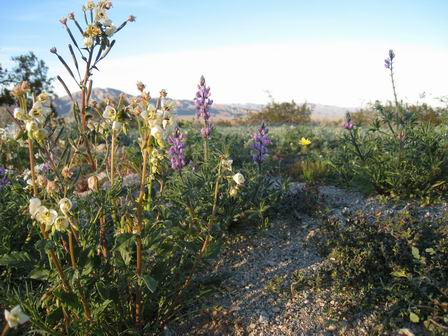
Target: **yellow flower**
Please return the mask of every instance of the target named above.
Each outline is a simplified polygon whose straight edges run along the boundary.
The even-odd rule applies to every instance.
[[[311,144],[311,141],[308,139],[304,137],[302,137],[299,142],[299,146],[300,145],[305,147]]]
[[[46,92],[42,92],[37,98],[41,103],[48,103],[49,101],[49,96]]]
[[[101,34],[101,31],[99,27],[95,25],[89,25],[86,30],[84,34],[87,37],[92,37],[92,38],[97,36]]]

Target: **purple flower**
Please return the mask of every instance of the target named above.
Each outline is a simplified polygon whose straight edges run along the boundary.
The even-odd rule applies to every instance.
[[[344,129],[351,130],[354,128],[354,125],[352,121],[351,116],[348,112],[346,115],[346,119],[342,126]]]
[[[263,123],[261,127],[259,128],[257,132],[254,133],[252,138],[253,138],[254,143],[252,144],[253,154],[253,160],[260,166],[263,161],[267,158],[268,154],[268,150],[267,146],[270,144],[270,140],[268,136],[269,129],[266,127],[264,123]]]
[[[194,99],[195,106],[197,111],[196,115],[198,119],[203,118],[204,122],[204,127],[201,131],[201,135],[205,139],[209,137],[211,133],[212,127],[210,119],[209,107],[213,104],[213,100],[210,99],[211,94],[210,87],[207,87],[204,76],[201,76],[200,83],[198,86],[198,90]]]
[[[171,166],[173,170],[180,170],[186,165],[185,161],[185,157],[184,153],[185,145],[183,141],[185,137],[177,127],[173,135],[168,137],[168,142],[171,146],[168,151],[170,158],[171,162]]]
[[[6,169],[5,168],[0,166],[0,190],[4,189],[2,188],[10,184],[10,182],[8,178]]]
[[[393,50],[391,48],[389,51],[388,58],[384,60],[385,64],[385,68],[390,69],[392,69],[393,63],[394,57],[395,59],[395,54]]]

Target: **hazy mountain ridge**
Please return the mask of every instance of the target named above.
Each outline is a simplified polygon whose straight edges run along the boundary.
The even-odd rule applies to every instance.
[[[212,116],[217,118],[228,119],[243,117],[250,112],[258,112],[262,110],[264,105],[260,104],[246,103],[248,104],[224,104],[214,103],[210,109]],[[343,117],[347,111],[353,111],[357,109],[353,108],[348,108],[330,105],[314,104],[310,104],[313,108],[313,118],[336,118]],[[128,97],[133,97],[131,95],[119,90],[111,88],[96,88],[92,90],[91,100],[101,101],[106,98],[116,99],[120,94],[124,94]],[[173,99],[177,107],[174,114],[184,117],[195,116],[196,110],[193,100],[179,99],[180,100]],[[54,98],[53,105],[55,106],[57,113],[61,116],[70,116],[72,102],[68,96]],[[81,97],[81,92],[77,92],[73,94],[74,98],[79,101]]]

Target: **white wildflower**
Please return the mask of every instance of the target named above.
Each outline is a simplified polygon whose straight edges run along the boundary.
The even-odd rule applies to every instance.
[[[27,322],[31,318],[24,313],[19,305],[18,305],[9,311],[5,309],[4,314],[6,322],[7,320],[8,325],[10,328],[14,328],[21,324],[23,324]]]

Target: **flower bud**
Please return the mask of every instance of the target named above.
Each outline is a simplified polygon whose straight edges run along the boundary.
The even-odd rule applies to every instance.
[[[87,181],[88,185],[88,188],[92,191],[97,192],[99,189],[98,184],[99,186],[98,177],[94,175],[92,176],[90,176]]]
[[[46,188],[46,192],[49,194],[54,194],[57,190],[57,185],[55,181],[48,180]]]
[[[64,215],[67,215],[71,209],[72,207],[72,203],[70,199],[66,198],[62,198],[58,203],[61,211]]]

